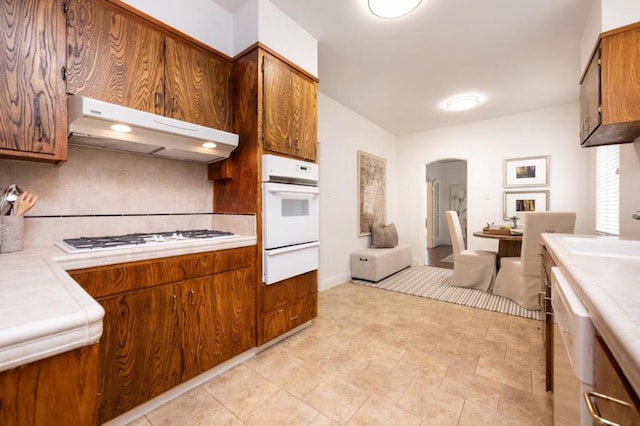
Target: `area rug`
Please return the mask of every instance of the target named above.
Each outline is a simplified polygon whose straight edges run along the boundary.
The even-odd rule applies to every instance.
[[[440,262],[450,263],[454,263],[453,254],[450,254],[444,258],[441,259]]]
[[[362,280],[352,279],[353,283],[365,285],[378,288],[458,304],[502,313],[541,321],[541,311],[531,311],[523,308],[507,298],[475,289],[450,286],[452,270],[441,268],[425,266],[412,266],[376,283]]]

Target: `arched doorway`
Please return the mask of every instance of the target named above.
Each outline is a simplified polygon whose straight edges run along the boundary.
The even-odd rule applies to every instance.
[[[446,258],[451,251],[451,241],[444,213],[448,210],[457,210],[466,242],[467,218],[467,161],[460,159],[443,159],[425,165],[426,183],[426,192],[425,197],[426,205],[424,223],[426,227],[424,246],[425,246],[424,259],[424,264],[431,266],[449,266],[447,261],[442,264],[441,260]]]

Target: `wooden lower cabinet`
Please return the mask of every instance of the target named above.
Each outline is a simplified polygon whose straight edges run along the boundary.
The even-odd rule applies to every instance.
[[[279,282],[279,283],[262,286],[262,334],[260,344],[267,342],[308,321],[317,316],[317,270]]]
[[[0,425],[38,426],[43,425],[98,425],[99,390],[99,344],[94,344],[31,363],[0,373]]]
[[[270,340],[316,317],[317,315],[317,295],[311,295],[300,301],[268,313],[264,315],[263,331],[265,342]]]
[[[605,343],[599,335],[596,335],[594,343],[594,380],[593,391],[599,394],[614,398],[627,404],[626,406],[606,399],[592,396],[591,399],[596,407],[600,417],[616,424],[628,426],[635,426],[640,425],[640,401]]]
[[[256,340],[255,297],[256,293],[254,276],[255,248],[236,249],[168,258],[163,268],[159,259],[70,272],[71,276],[88,289],[100,289],[101,296],[96,299],[105,309],[100,356],[102,383],[102,403],[99,419],[104,422],[114,418],[231,358],[255,346]],[[175,276],[188,276],[192,278],[166,282]],[[164,283],[154,286],[150,278],[155,277]],[[97,284],[106,277],[112,277],[113,281],[103,281],[102,286]],[[228,260],[234,269],[228,270],[229,264],[223,263],[224,258]],[[110,283],[115,293],[108,296]],[[150,271],[163,271],[160,276]]]

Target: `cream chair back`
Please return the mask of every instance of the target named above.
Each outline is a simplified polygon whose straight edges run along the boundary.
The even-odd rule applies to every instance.
[[[533,212],[527,214],[524,228],[522,245],[521,260],[523,267],[523,276],[539,276],[541,267],[540,252],[541,254],[540,237],[541,233],[547,232],[564,233],[573,234],[576,217],[576,212]]]
[[[452,243],[452,247],[454,256],[465,250],[465,246],[461,227],[458,216],[456,211],[447,211],[445,213],[450,235]]]

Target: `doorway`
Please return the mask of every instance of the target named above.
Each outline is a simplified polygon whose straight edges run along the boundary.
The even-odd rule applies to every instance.
[[[460,159],[444,159],[425,165],[426,185],[425,201],[426,205],[424,223],[426,228],[425,237],[425,242],[424,264],[430,266],[445,267],[441,259],[445,259],[444,264],[448,263],[452,266],[452,259],[446,256],[451,253],[451,240],[445,216],[446,210],[455,210],[458,214],[466,245],[467,223],[467,161]]]

